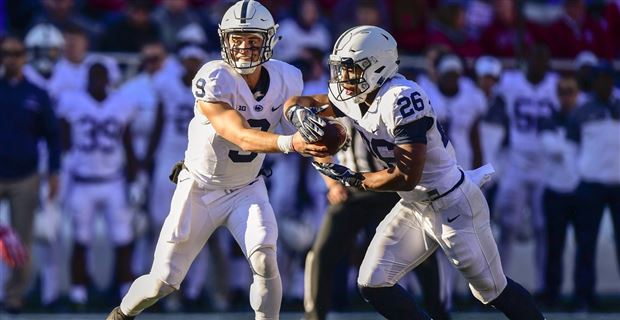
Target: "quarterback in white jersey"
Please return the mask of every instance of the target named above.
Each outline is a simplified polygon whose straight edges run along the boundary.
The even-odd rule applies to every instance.
[[[125,181],[125,165],[134,158],[127,144],[130,139],[126,128],[132,116],[132,110],[119,95],[107,93],[108,73],[104,65],[95,63],[89,69],[87,90],[68,92],[60,97],[58,112],[61,118],[65,148],[69,150],[68,159],[65,163],[65,169],[70,176],[70,185],[65,203],[74,220],[75,230],[75,245],[72,258],[72,283],[70,298],[75,304],[83,304],[87,302],[86,286],[88,282],[86,264],[86,249],[91,245],[95,215],[103,210],[111,239],[116,251],[116,273],[118,284],[127,286],[133,277],[130,271],[131,241],[133,240],[131,216],[127,209]]]
[[[271,132],[282,122],[284,102],[288,97],[301,94],[303,85],[300,71],[288,64],[270,59],[277,40],[276,32],[277,26],[268,10],[257,1],[245,0],[236,3],[225,13],[219,26],[223,60],[212,61],[204,65],[194,77],[191,89],[195,98],[195,115],[189,125],[189,140],[183,167],[178,173],[177,186],[172,199],[170,211],[165,221],[155,250],[153,266],[149,274],[139,277],[133,284],[119,306],[110,313],[107,319],[131,319],[159,299],[178,289],[191,264],[215,229],[223,225],[231,232],[249,262],[253,275],[253,282],[250,288],[250,303],[255,312],[255,319],[278,319],[282,293],[282,289],[276,257],[277,224],[267,196],[264,180],[258,175],[265,153],[294,151],[313,156],[325,156],[328,148],[308,143],[316,141],[317,137],[298,133],[291,135],[277,135]],[[307,127],[318,130],[326,123],[317,116],[309,113],[305,117]]]
[[[490,227],[488,206],[478,186],[491,173],[483,172],[487,167],[465,173],[457,166],[453,148],[447,136],[437,124],[436,116],[426,93],[415,83],[398,74],[398,54],[394,38],[383,29],[372,26],[360,26],[348,30],[337,40],[330,58],[330,94],[292,98],[285,103],[286,113],[301,109],[322,107],[325,116],[345,116],[353,120],[353,125],[361,134],[373,155],[383,161],[388,168],[377,172],[359,173],[338,164],[315,162],[315,167],[327,176],[349,186],[378,191],[396,190],[402,199],[379,225],[360,268],[358,283],[362,296],[387,319],[431,319],[428,315],[417,306],[412,296],[397,283],[402,276],[417,266],[438,248],[442,249],[454,266],[468,281],[472,292],[477,299],[500,310],[511,319],[544,319],[528,292],[515,282],[505,277]]]
[[[498,217],[501,229],[499,245],[502,254],[504,266],[510,265],[512,254],[512,246],[519,233],[523,231],[523,222],[528,220],[524,209],[528,208],[531,215],[530,219],[535,242],[536,284],[538,290],[543,283],[543,274],[546,248],[544,215],[542,205],[542,196],[544,188],[546,157],[542,136],[543,124],[552,121],[559,109],[556,91],[558,78],[555,73],[549,72],[549,56],[548,49],[540,44],[529,49],[526,71],[508,71],[503,74],[496,88],[496,98],[492,104],[486,117],[488,122],[500,128],[506,127],[508,137],[507,162],[503,169],[503,175],[498,185],[498,191],[496,196],[495,211],[499,213]]]

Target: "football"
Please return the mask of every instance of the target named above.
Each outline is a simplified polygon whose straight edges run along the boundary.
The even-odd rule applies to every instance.
[[[347,139],[348,134],[346,129],[344,125],[337,120],[329,119],[324,118],[326,124],[324,128],[324,134],[322,138],[314,144],[319,145],[326,146],[330,155],[337,153],[339,149],[343,146]]]

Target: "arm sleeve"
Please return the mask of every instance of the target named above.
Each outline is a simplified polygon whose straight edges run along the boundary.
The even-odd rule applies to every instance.
[[[395,137],[395,144],[403,144],[420,143],[427,144],[427,138],[426,134],[428,130],[432,127],[433,123],[433,118],[428,116],[396,127],[394,131]]]

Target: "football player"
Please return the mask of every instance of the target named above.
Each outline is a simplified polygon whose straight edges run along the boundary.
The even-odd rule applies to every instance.
[[[132,216],[129,211],[126,196],[125,170],[128,162],[133,161],[130,135],[126,128],[132,117],[133,110],[121,95],[108,91],[108,70],[102,63],[94,63],[89,68],[87,89],[64,93],[59,100],[58,111],[61,122],[64,149],[69,151],[68,158],[65,162],[65,168],[70,176],[70,185],[65,203],[73,218],[74,232],[74,247],[71,261],[72,273],[72,282],[70,292],[70,300],[78,307],[84,306],[88,301],[87,286],[88,282],[86,253],[92,242],[93,228],[96,214],[104,213],[111,241],[115,247],[115,268],[116,282],[121,292],[126,291],[133,276],[130,272],[133,234],[132,229]]]
[[[508,267],[511,262],[513,245],[516,239],[521,238],[526,234],[523,227],[527,217],[526,212],[530,213],[529,219],[535,243],[535,282],[536,290],[542,289],[546,244],[544,214],[542,208],[542,198],[544,187],[546,157],[541,137],[543,124],[552,121],[559,108],[556,91],[558,78],[556,74],[549,71],[549,52],[545,45],[539,43],[529,48],[526,70],[506,70],[495,88],[496,96],[486,116],[487,128],[492,128],[495,124],[498,133],[506,131],[502,136],[507,135],[508,143],[506,154],[506,160],[495,200],[495,209],[501,230],[499,244],[503,265]],[[499,136],[495,136],[497,142],[503,141]],[[492,150],[500,149],[492,146]]]
[[[487,166],[466,174],[456,165],[454,150],[448,138],[439,126],[427,95],[417,84],[397,73],[399,60],[396,41],[387,31],[374,26],[358,26],[347,31],[336,41],[330,60],[330,94],[290,98],[285,105],[287,115],[305,114],[320,107],[324,116],[349,117],[375,157],[384,162],[388,169],[361,174],[339,164],[315,162],[315,167],[325,175],[346,185],[368,190],[384,191],[389,190],[397,191],[402,198],[380,224],[361,265],[358,284],[362,296],[384,316],[390,319],[431,319],[428,315],[416,305],[412,295],[396,283],[402,276],[417,266],[439,247],[443,250],[456,269],[466,278],[474,296],[483,303],[492,305],[511,319],[543,319],[530,294],[521,286],[504,275],[498,251],[491,232],[488,207],[478,185],[488,179],[492,169]],[[295,120],[294,125],[301,127]]]
[[[481,166],[482,160],[478,127],[479,120],[486,112],[487,103],[483,93],[474,85],[472,81],[463,76],[464,68],[460,58],[454,54],[445,54],[439,57],[436,70],[438,76],[436,85],[426,90],[435,111],[443,116],[438,116],[438,120],[448,134],[455,149],[458,165],[467,170]]]
[[[194,114],[188,129],[188,144],[183,165],[179,166],[176,189],[155,250],[153,266],[149,274],[138,277],[119,306],[110,313],[107,319],[131,319],[163,297],[178,289],[192,262],[214,231],[221,226],[226,227],[240,246],[253,272],[253,282],[250,287],[250,303],[255,312],[255,319],[279,319],[282,289],[276,258],[277,225],[267,194],[265,183],[259,171],[266,152],[297,152],[314,156],[326,156],[327,147],[307,143],[319,139],[315,134],[326,122],[310,112],[304,114],[304,132],[291,135],[277,135],[272,133],[283,120],[283,105],[287,98],[301,94],[303,85],[301,72],[288,64],[270,59],[278,39],[276,35],[277,26],[268,10],[257,1],[245,0],[238,2],[226,11],[219,26],[222,60],[215,60],[203,65],[194,78],[191,89],[195,97]]]

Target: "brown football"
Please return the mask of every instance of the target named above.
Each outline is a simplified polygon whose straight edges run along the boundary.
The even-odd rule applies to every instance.
[[[338,151],[343,145],[347,139],[347,130],[343,124],[336,120],[328,119],[324,118],[327,124],[323,129],[324,133],[323,137],[319,141],[314,144],[328,147],[328,153],[332,155],[338,152]]]

